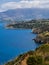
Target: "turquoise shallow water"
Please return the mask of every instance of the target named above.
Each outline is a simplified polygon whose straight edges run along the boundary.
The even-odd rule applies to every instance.
[[[15,29],[11,30],[11,29],[6,30],[8,29],[3,29],[1,23],[0,25],[0,64],[8,61],[9,60],[14,58],[20,54],[26,52],[30,50],[35,50],[35,48],[39,46],[39,45],[35,43],[32,39],[36,37],[36,34],[32,34],[31,32],[33,31],[29,29],[19,29],[13,30]]]

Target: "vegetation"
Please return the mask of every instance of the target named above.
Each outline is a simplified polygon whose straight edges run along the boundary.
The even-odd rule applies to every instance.
[[[30,51],[17,57],[16,59],[11,61],[4,65],[49,65],[49,20],[45,20],[43,19],[41,20],[32,20],[27,22],[23,22],[14,24],[11,24],[7,25],[7,28],[21,28],[32,29],[33,27],[33,32],[36,33],[38,33],[35,39],[34,38],[35,42],[42,43],[42,44],[38,49],[37,47],[35,51]]]
[[[26,53],[19,56],[14,60],[9,62],[6,64],[4,65],[23,65],[23,62],[27,64],[25,65],[49,65],[49,44],[47,43],[48,44],[44,44],[42,45],[34,51],[31,51]],[[26,60],[26,58],[27,58],[27,59]],[[25,60],[27,61],[24,61]]]
[[[42,31],[43,27],[45,31],[49,26],[49,20],[45,19],[47,20],[41,19],[42,20],[38,19],[40,20],[33,20],[27,21],[17,22],[6,25],[6,28],[21,28],[30,29],[34,28],[39,29],[41,29],[42,32],[43,30]],[[46,27],[47,27],[47,28],[46,29]],[[35,33],[35,32],[34,31],[34,33]]]
[[[36,49],[33,55],[28,57],[27,61],[27,65],[49,65],[49,44],[46,44],[41,46],[37,49]]]
[[[42,33],[41,33],[37,35],[35,39],[34,39],[36,43],[49,43],[49,32],[47,31]]]
[[[30,56],[27,60],[27,65],[43,65],[43,58],[40,56]]]

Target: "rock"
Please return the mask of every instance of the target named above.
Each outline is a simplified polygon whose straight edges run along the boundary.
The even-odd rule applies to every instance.
[[[33,33],[38,34],[42,32],[42,30],[37,28],[34,28],[32,31]]]

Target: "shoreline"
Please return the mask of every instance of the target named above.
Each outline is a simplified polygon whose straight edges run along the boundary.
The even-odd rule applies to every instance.
[[[44,26],[41,26],[39,27],[37,26],[37,28],[36,27],[35,28],[34,27],[32,28],[32,33],[37,34],[37,36],[33,39],[35,43],[36,42],[37,44],[39,43],[39,44],[44,44],[44,45],[47,44],[47,41],[49,43],[48,39],[49,40],[49,25],[46,25],[44,24]],[[29,29],[28,27],[26,28],[25,27],[23,28],[22,26],[24,25],[20,26],[21,24],[18,26],[18,28],[16,28],[17,26],[15,27],[15,24],[14,25],[10,25],[10,27],[7,26],[8,28],[12,28],[13,29],[15,28],[15,29],[24,29],[24,28],[27,29],[27,28]],[[47,26],[47,28],[44,27]],[[47,33],[46,31],[48,31]],[[20,28],[19,27],[20,26]],[[24,23],[23,23],[24,24]],[[28,24],[27,24],[28,25]],[[41,25],[41,24],[40,24]],[[21,27],[22,27],[22,28]],[[40,47],[41,47],[41,46]]]

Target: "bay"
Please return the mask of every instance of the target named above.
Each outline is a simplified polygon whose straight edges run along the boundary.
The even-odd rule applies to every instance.
[[[35,43],[32,39],[34,39],[36,36],[36,34],[33,34],[31,29],[4,29],[3,26],[5,24],[1,23],[0,26],[0,64],[3,63],[4,63],[10,60],[11,59],[12,59],[21,54],[31,50],[35,50],[39,45]]]

